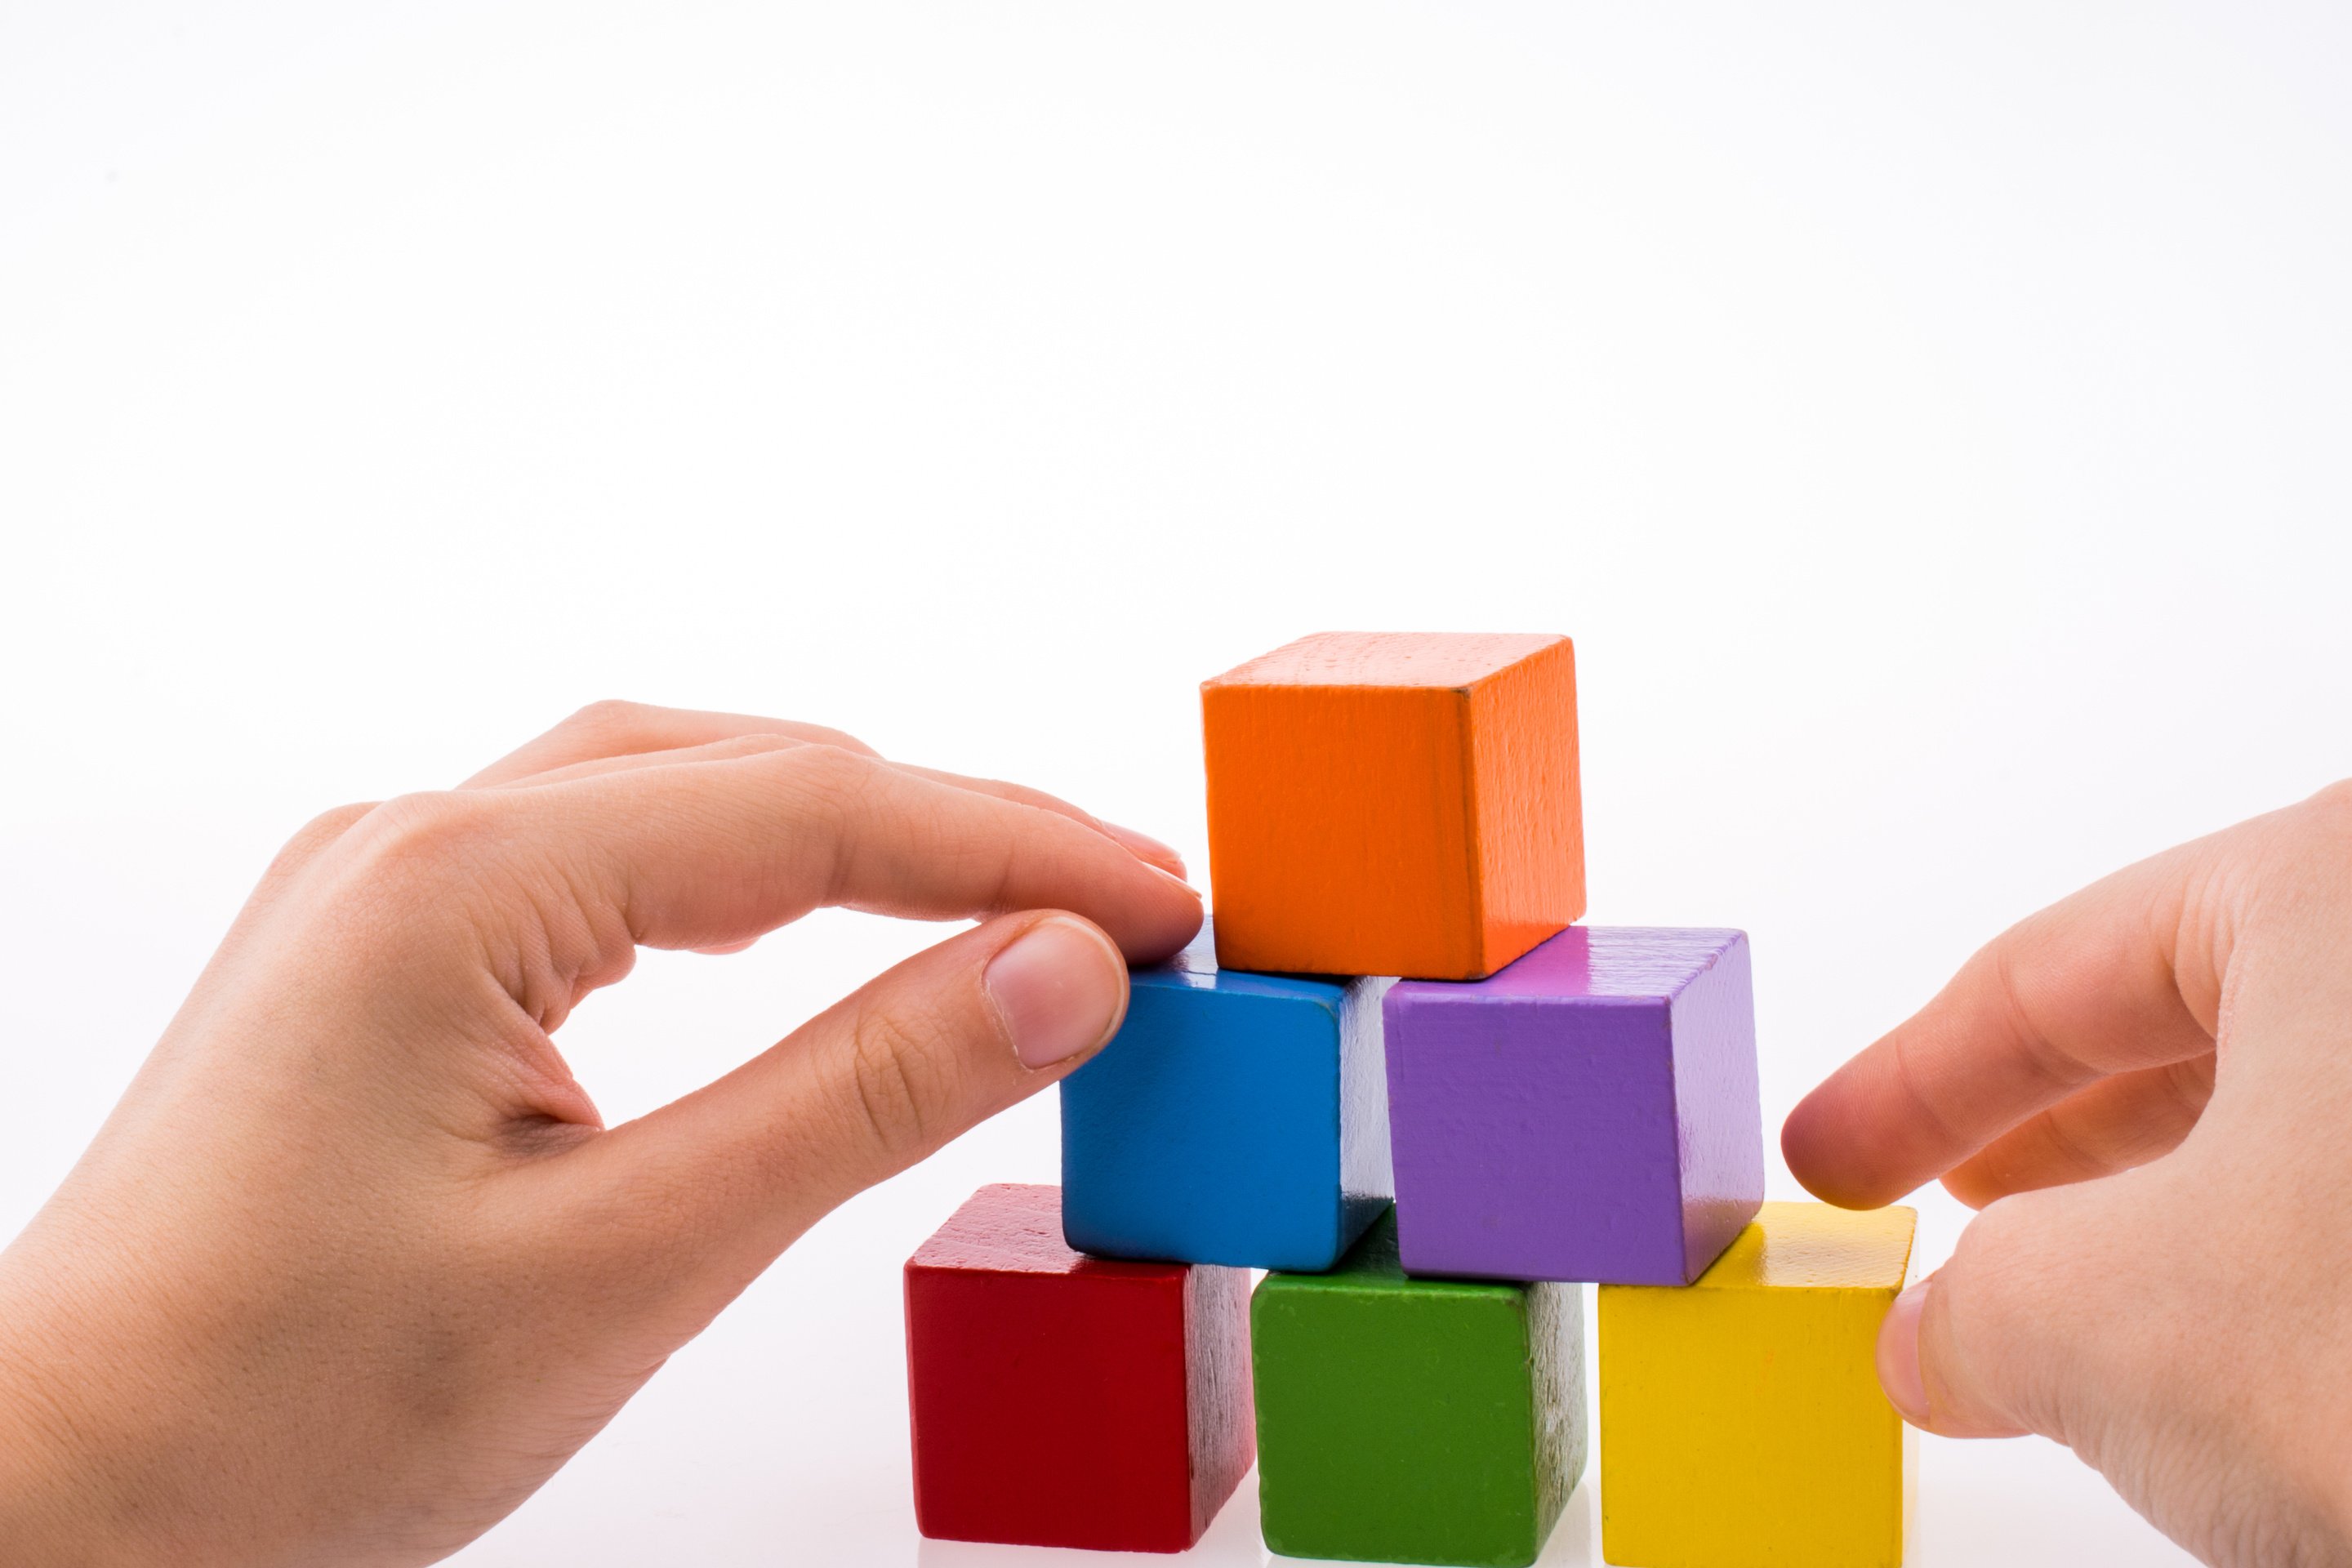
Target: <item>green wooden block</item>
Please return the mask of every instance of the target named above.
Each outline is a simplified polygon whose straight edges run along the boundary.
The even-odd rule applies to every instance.
[[[1392,1210],[1328,1274],[1269,1274],[1253,1296],[1252,1323],[1263,1535],[1273,1552],[1297,1557],[1517,1568],[1534,1562],[1586,1465],[1587,1432],[1580,1286],[1408,1279],[1399,1265]]]

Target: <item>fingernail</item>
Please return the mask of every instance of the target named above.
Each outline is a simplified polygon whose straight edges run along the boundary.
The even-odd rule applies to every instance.
[[[1201,890],[1187,880],[1147,861],[1146,865],[1165,881],[1191,897],[1196,904],[1203,901]]]
[[[1049,918],[1034,926],[991,960],[984,973],[984,986],[1002,1017],[1019,1061],[1033,1070],[1052,1066],[1104,1044],[1117,1021],[1124,1001],[1124,963],[1104,939],[1069,919]]]
[[[1888,1399],[1904,1419],[1916,1426],[1926,1426],[1930,1413],[1920,1361],[1919,1334],[1922,1315],[1933,1278],[1917,1281],[1901,1292],[1886,1312],[1879,1333],[1876,1354],[1878,1375]]]
[[[1139,858],[1160,864],[1181,878],[1187,874],[1184,859],[1175,848],[1142,832],[1104,820],[1101,825],[1104,831]]]

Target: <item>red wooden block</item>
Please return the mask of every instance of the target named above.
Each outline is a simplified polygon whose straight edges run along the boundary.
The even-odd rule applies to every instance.
[[[1255,1458],[1248,1336],[1249,1273],[1242,1268],[1087,1258],[1063,1242],[1058,1186],[995,1184],[979,1191],[906,1264],[905,1276],[917,1519],[923,1534],[935,1538],[1113,1550],[1181,1552],[1197,1541]]]

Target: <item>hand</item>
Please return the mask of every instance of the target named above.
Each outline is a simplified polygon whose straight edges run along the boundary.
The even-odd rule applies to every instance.
[[[840,733],[771,721],[600,704],[454,791],[331,812],[281,853],[85,1159],[0,1263],[0,1560],[11,1563],[422,1564],[455,1552],[522,1501],[788,1245],[828,1209],[1076,1068],[1114,1033],[1127,1001],[1125,963],[1164,958],[1196,931],[1202,909],[1171,850],[1034,792],[887,763]],[[728,1077],[639,1121],[606,1130],[550,1037],[585,994],[626,974],[637,945],[727,951],[824,904],[981,923],[893,969]]]
[[[1840,1069],[1791,1113],[1782,1138],[1790,1168],[1820,1197],[1853,1207],[1884,1205],[1933,1176],[1980,1213],[1949,1263],[1901,1297],[1881,1332],[1880,1375],[1891,1398],[1913,1424],[1955,1436],[2041,1433],[2071,1446],[2158,1527],[2208,1562],[2221,1564],[2352,1563],[2352,1318],[2342,1268],[2352,1228],[2352,784],[2338,784],[2305,803],[2142,862],[2021,923],[1979,953],[1925,1010]]]

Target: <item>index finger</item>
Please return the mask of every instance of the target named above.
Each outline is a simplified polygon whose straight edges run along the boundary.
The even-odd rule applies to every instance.
[[[2216,843],[2211,838],[2179,847],[2121,871],[2017,924],[1975,954],[1925,1008],[1842,1067],[1796,1107],[1783,1127],[1782,1148],[1790,1171],[1816,1196],[1853,1208],[1882,1205],[1952,1169],[2032,1116],[2105,1078],[2192,1058],[2213,1050],[2222,961],[2200,928],[2194,890]]]
[[[586,991],[624,972],[630,947],[711,948],[751,940],[827,904],[919,919],[949,920],[1035,909],[1064,909],[1092,920],[1136,963],[1156,962],[1180,949],[1200,927],[1202,905],[1193,889],[1068,815],[915,774],[871,756],[818,744],[594,774],[520,790],[459,791],[403,802],[381,831],[424,833],[444,854],[388,858],[457,882],[427,902],[462,916],[485,936],[517,998],[543,1017],[559,1016]]]

